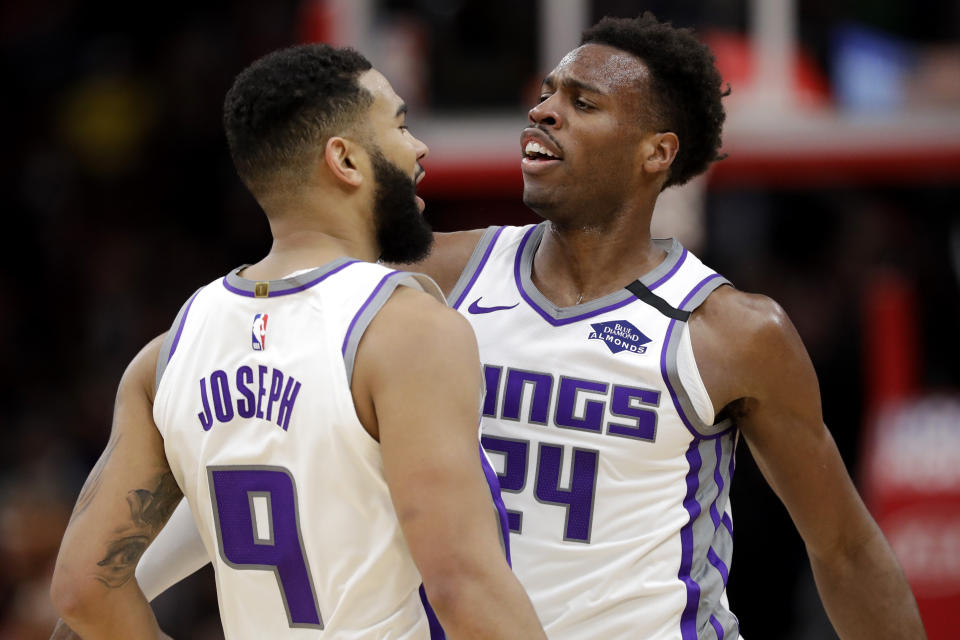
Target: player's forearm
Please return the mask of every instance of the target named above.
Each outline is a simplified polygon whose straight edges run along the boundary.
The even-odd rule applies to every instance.
[[[428,598],[448,637],[463,639],[494,640],[546,639],[545,635],[527,594],[504,562],[503,567],[469,569],[463,568],[457,571],[454,578],[424,583]]]
[[[878,529],[864,542],[821,558],[811,554],[811,564],[818,589],[830,620],[842,640],[922,640],[926,637],[915,600],[901,568],[888,544]]]

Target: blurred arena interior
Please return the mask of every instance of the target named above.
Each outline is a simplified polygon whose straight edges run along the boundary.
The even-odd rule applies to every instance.
[[[188,294],[234,265],[254,261],[268,250],[266,222],[232,170],[220,124],[222,97],[239,69],[269,50],[307,40],[353,45],[368,55],[410,105],[409,125],[431,148],[421,189],[433,228],[442,231],[537,220],[521,203],[518,137],[543,75],[578,41],[580,31],[604,15],[633,16],[643,10],[696,30],[712,47],[730,87],[723,160],[703,179],[663,197],[654,226],[663,235],[676,235],[740,288],[772,296],[784,306],[804,339],[820,377],[826,420],[864,496],[907,571],[932,640],[952,639],[952,614],[960,605],[960,245],[960,0],[671,0],[629,1],[605,0],[326,0],[174,2],[146,5],[108,0],[35,0],[0,6],[0,48],[7,89],[0,105],[5,132],[0,176],[5,238],[0,296],[0,383],[12,391],[0,408],[5,443],[0,460],[0,640],[47,638],[56,619],[47,594],[53,560],[75,496],[108,437],[113,395],[125,364],[148,339],[165,330]],[[802,544],[785,511],[741,446],[734,489],[737,541],[729,592],[746,638],[833,639],[813,585]],[[177,638],[222,638],[209,568],[156,601],[162,627]]]

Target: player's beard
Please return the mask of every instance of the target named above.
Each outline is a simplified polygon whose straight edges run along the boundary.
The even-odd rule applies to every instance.
[[[416,183],[405,172],[385,158],[379,150],[373,150],[371,155],[376,187],[374,198],[374,221],[377,241],[381,250],[380,260],[384,262],[397,263],[409,263],[421,261],[429,254],[433,240],[432,230],[420,211],[415,200]]]

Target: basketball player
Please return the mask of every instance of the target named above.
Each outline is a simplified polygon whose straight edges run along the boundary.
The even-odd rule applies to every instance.
[[[433,282],[372,263],[379,258],[399,262],[420,259],[433,241],[414,191],[428,149],[406,129],[405,106],[384,77],[355,51],[309,44],[267,55],[240,74],[226,98],[224,123],[237,171],[268,216],[275,243],[267,257],[200,288],[184,305],[163,342],[154,341],[134,360],[121,383],[110,442],[82,493],[62,544],[50,592],[64,620],[83,638],[157,638],[157,623],[133,576],[138,559],[184,494],[215,568],[223,627],[227,638],[441,638],[444,630],[455,638],[544,638],[530,601],[509,568],[496,506],[502,510],[495,474],[478,446],[478,420],[482,385],[475,340],[466,320],[447,307]]]
[[[732,555],[733,529],[729,495],[737,440],[743,436],[768,481],[787,507],[807,547],[816,583],[834,628],[842,639],[924,638],[917,606],[896,558],[856,492],[822,418],[818,385],[811,362],[792,324],[774,300],[739,291],[675,241],[651,240],[650,221],[659,192],[702,173],[718,156],[723,119],[722,83],[709,50],[687,30],[677,30],[647,14],[636,19],[605,19],[585,32],[581,46],[567,54],[546,78],[521,140],[524,203],[546,220],[537,226],[493,228],[444,236],[429,260],[415,267],[439,279],[451,305],[469,319],[477,335],[487,388],[483,411],[483,445],[500,456],[501,486],[510,521],[514,566],[551,638],[731,639],[739,637],[739,623],[727,604],[726,586]]]
[[[856,492],[823,421],[815,373],[799,337],[783,310],[767,297],[740,292],[676,242],[651,239],[650,221],[658,193],[702,173],[719,156],[723,86],[708,49],[687,32],[659,23],[648,14],[634,20],[604,20],[584,34],[583,45],[568,54],[548,76],[520,138],[525,203],[546,220],[540,225],[439,234],[431,257],[415,266],[433,277],[477,333],[487,390],[482,421],[484,447],[498,458],[501,486],[509,517],[514,567],[551,638],[735,639],[740,625],[728,605],[725,592],[732,553],[732,517],[729,494],[736,442],[743,437],[802,534],[825,609],[841,639],[924,638],[915,602],[898,562]],[[177,510],[161,547],[151,549],[137,578],[152,596],[204,563],[202,546],[190,542],[189,521]]]

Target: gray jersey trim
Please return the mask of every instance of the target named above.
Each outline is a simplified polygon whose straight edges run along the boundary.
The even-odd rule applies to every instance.
[[[595,300],[569,307],[558,307],[550,301],[536,288],[531,277],[534,258],[548,223],[541,223],[529,231],[522,243],[515,272],[522,295],[545,319],[566,323],[581,319],[602,311],[610,310],[637,299],[634,294],[624,288]],[[665,283],[678,269],[679,264],[685,259],[687,251],[674,239],[654,239],[653,243],[668,253],[659,266],[637,279],[652,290]]]
[[[712,292],[721,286],[726,285],[731,285],[730,281],[718,274],[714,274],[706,278],[691,291],[678,308],[682,310],[692,312],[702,304]]]
[[[352,264],[361,261],[350,257],[340,257],[326,264],[306,272],[284,279],[265,281],[256,281],[247,279],[237,274],[249,265],[240,266],[226,275],[223,280],[224,287],[233,293],[247,297],[273,297],[293,294],[312,287],[335,273]]]
[[[699,417],[678,373],[677,356],[683,324],[681,320],[673,319],[668,326],[661,364],[661,372],[665,380],[672,399],[682,421],[696,437],[706,438],[715,437],[727,431],[733,426],[732,421],[728,419],[715,424],[706,424]],[[680,310],[691,312],[706,300],[710,293],[720,286],[730,282],[718,274],[712,274],[696,285],[679,306]]]
[[[688,602],[681,619],[682,638],[688,639],[712,637],[719,626],[723,638],[738,638],[738,620],[721,602],[721,597],[726,588],[733,551],[733,537],[731,531],[723,522],[729,499],[735,444],[734,436],[724,438],[695,440],[691,445],[686,457],[690,465],[687,481],[688,493],[683,503],[691,518],[680,532],[683,549],[679,578],[687,584]]]
[[[443,296],[436,284],[428,277],[421,274],[399,271],[393,271],[384,276],[361,306],[348,326],[342,346],[342,350],[348,383],[352,388],[352,378],[357,348],[364,333],[370,323],[398,286],[403,285],[418,288],[433,296],[443,303]]]
[[[664,365],[670,384],[671,395],[681,414],[681,418],[693,432],[695,436],[706,438],[715,437],[731,428],[732,422],[729,418],[717,423],[709,425],[701,420],[685,388],[682,384],[677,365],[677,356],[680,340],[680,333],[683,328],[674,319],[668,329],[667,342],[665,346]]]
[[[688,600],[681,616],[681,635],[684,640],[715,636],[719,638],[738,637],[739,629],[737,618],[721,604],[721,598],[726,586],[732,559],[732,523],[726,510],[733,473],[737,432],[731,420],[708,426],[700,420],[677,373],[677,354],[680,333],[683,329],[682,321],[673,318],[668,326],[661,363],[661,372],[680,418],[694,436],[686,455],[689,468],[686,480],[687,491],[683,504],[690,518],[680,531],[682,554],[678,578],[685,584]],[[717,287],[730,283],[718,274],[714,273],[701,280],[686,296],[677,308],[693,312]]]
[[[497,240],[504,229],[502,226],[490,226],[484,232],[474,249],[466,265],[447,299],[453,309],[458,309],[475,282],[487,261]]]
[[[185,303],[181,307],[160,347],[160,351],[158,355],[155,378],[155,390],[159,388],[160,382],[171,357],[177,348],[188,311],[194,300],[203,287],[197,289]]]

